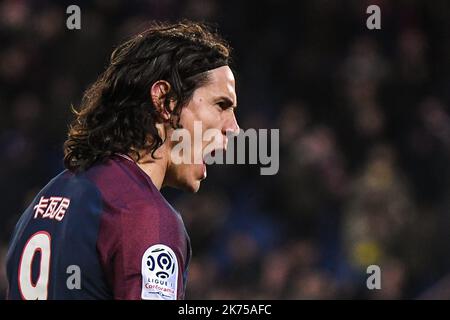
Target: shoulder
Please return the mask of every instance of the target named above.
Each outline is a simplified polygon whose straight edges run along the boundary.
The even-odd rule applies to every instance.
[[[165,243],[169,245],[177,245],[185,241],[185,227],[180,215],[161,199],[157,197],[151,197],[147,199],[127,203],[120,211],[120,218],[116,220],[120,225],[121,231],[129,243],[135,245],[139,244],[135,242],[153,243]]]
[[[47,213],[55,212],[65,206],[66,206],[70,215],[78,219],[81,217],[88,217],[89,215],[85,214],[81,215],[75,214],[75,217],[73,212],[93,212],[97,214],[101,211],[102,198],[100,191],[96,185],[82,175],[77,175],[67,170],[66,169],[50,181],[36,196],[31,205],[32,209],[36,215],[45,209]]]
[[[151,180],[136,164],[131,161],[118,156],[113,156],[105,162],[95,165],[88,170],[83,174],[97,186],[104,200],[109,203],[113,203],[121,207],[127,207],[132,208],[137,206],[140,207],[144,204],[151,207],[153,203],[158,204],[156,200],[160,197],[160,193],[153,184]]]
[[[97,188],[101,195],[103,211],[102,216],[102,230],[111,236],[120,234],[130,242],[134,239],[157,238],[163,241],[180,241],[185,235],[184,225],[181,217],[164,198],[151,181],[133,162],[119,157],[114,157],[106,162],[95,166],[83,173]]]

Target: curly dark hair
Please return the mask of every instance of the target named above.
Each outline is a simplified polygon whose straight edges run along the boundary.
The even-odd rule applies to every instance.
[[[115,153],[132,154],[139,160],[141,150],[148,152],[154,157],[154,152],[164,143],[155,125],[164,121],[153,104],[150,94],[150,88],[157,80],[166,80],[171,87],[164,101],[164,107],[171,115],[170,125],[174,128],[180,127],[179,120],[182,107],[191,99],[194,90],[208,82],[208,70],[230,64],[230,47],[222,38],[205,25],[188,21],[183,21],[175,24],[154,23],[151,27],[117,47],[112,53],[109,65],[92,86],[84,93],[79,111],[74,110],[76,117],[69,127],[68,138],[64,144],[64,166],[71,171],[84,171],[95,163],[106,159]],[[169,107],[170,100],[177,102],[173,111]]]

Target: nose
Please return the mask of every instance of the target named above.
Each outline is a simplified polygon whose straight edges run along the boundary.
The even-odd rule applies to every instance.
[[[229,133],[233,135],[238,135],[240,130],[240,128],[237,122],[234,112],[230,112],[231,116],[227,117],[224,123],[223,129],[222,133],[226,136],[228,132]]]
[[[240,129],[235,116],[234,112],[229,113],[232,116],[227,117],[224,122],[224,127],[223,125],[222,133],[224,137],[224,144],[223,146],[225,150],[227,150],[228,144],[228,135],[234,136],[239,134]]]

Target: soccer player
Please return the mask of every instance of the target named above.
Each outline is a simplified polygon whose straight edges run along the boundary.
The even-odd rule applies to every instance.
[[[64,145],[64,162],[67,169],[52,180],[41,190],[17,223],[7,255],[8,299],[184,299],[188,266],[191,253],[190,243],[180,214],[173,209],[160,193],[161,187],[168,186],[196,192],[206,175],[206,163],[193,161],[173,161],[174,148],[178,142],[171,138],[181,127],[193,136],[194,123],[201,123],[201,130],[215,129],[220,133],[223,143],[214,149],[226,149],[227,133],[236,134],[239,129],[234,112],[236,106],[235,79],[229,66],[230,52],[227,43],[204,26],[190,21],[174,24],[157,24],[116,48],[105,71],[85,93]],[[191,160],[197,155],[203,156],[208,142],[196,143],[194,138],[190,141]]]

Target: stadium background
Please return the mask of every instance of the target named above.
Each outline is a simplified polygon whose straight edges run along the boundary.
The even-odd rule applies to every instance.
[[[234,48],[239,107],[237,115],[242,128],[280,128],[280,170],[276,176],[259,176],[259,166],[228,165],[212,167],[198,195],[183,194],[169,189],[163,192],[183,215],[192,240],[193,254],[187,291],[187,299],[235,299],[424,298],[450,298],[450,195],[449,153],[450,147],[450,1],[444,1],[258,1],[218,1],[184,0],[121,1],[113,0],[81,1],[5,0],[0,2],[0,211],[0,292],[3,297],[5,286],[4,256],[12,229],[22,211],[48,180],[62,170],[62,146],[70,116],[69,106],[79,104],[82,93],[104,68],[113,47],[154,19],[171,21],[186,18],[214,23]],[[382,290],[369,291],[366,287],[366,266],[377,263],[382,269]],[[71,4],[79,4],[82,14],[82,28],[78,31],[67,31],[65,8]],[[366,28],[366,7],[371,4],[380,5],[382,14],[381,30],[371,31]]]

